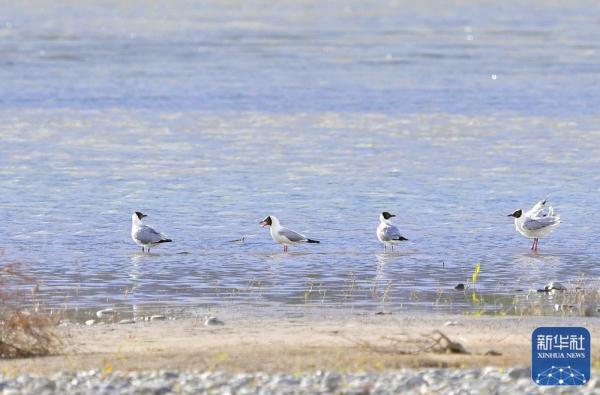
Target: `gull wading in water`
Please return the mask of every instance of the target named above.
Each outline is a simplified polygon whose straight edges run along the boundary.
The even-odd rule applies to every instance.
[[[520,208],[507,216],[514,217],[515,228],[523,236],[533,239],[533,243],[531,247],[531,251],[537,251],[538,247],[538,239],[546,236],[556,229],[560,223],[560,217],[554,214],[554,211],[552,207],[545,207],[546,200],[543,200],[534,205],[531,209],[523,214],[523,212]]]
[[[319,241],[307,238],[307,237],[301,234],[281,226],[279,221],[276,217],[272,216],[268,216],[260,222],[261,227],[270,226],[270,233],[273,240],[279,244],[283,244],[283,248],[284,252],[288,252],[288,247],[290,244],[305,243],[320,243]]]
[[[137,211],[132,214],[132,220],[131,237],[135,243],[142,247],[142,253],[145,247],[149,253],[151,248],[163,243],[172,242],[172,240],[167,238],[166,236],[156,231],[152,227],[142,224],[142,218],[148,216],[140,212]]]
[[[400,233],[399,229],[391,223],[391,218],[396,216],[387,212],[382,212],[379,217],[380,219],[380,223],[378,227],[376,232],[378,240],[384,245],[384,251],[389,243],[393,252],[393,246],[399,242],[408,240],[407,238],[403,237]]]

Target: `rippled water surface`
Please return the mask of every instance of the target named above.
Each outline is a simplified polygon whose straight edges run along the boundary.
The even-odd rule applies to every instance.
[[[328,307],[356,308],[367,311],[421,309],[449,311],[502,310],[539,296],[528,293],[553,281],[597,287],[599,278],[600,104],[600,31],[598,2],[469,3],[331,1],[327,2],[131,2],[125,3],[4,3],[0,21],[0,241],[5,263],[20,262],[19,270],[39,283],[34,299],[48,307],[91,308],[113,306],[132,312],[142,306],[198,310],[243,306],[268,307],[269,315],[285,309]],[[564,223],[532,254],[506,214],[547,197]],[[149,215],[148,222],[171,237],[175,242],[143,255],[130,238],[130,214],[137,209]],[[294,246],[285,255],[257,223],[268,214],[277,215],[283,224],[322,241],[320,245]],[[397,251],[384,253],[375,236],[379,211],[397,213],[396,222],[409,240]],[[477,262],[481,265],[475,293],[454,291],[455,284],[468,282]]]

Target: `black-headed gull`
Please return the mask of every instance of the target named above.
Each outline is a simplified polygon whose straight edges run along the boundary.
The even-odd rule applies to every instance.
[[[560,217],[554,214],[554,211],[552,207],[545,208],[546,200],[543,200],[534,205],[531,209],[523,214],[523,212],[520,208],[507,216],[514,217],[515,228],[523,236],[533,239],[533,243],[531,247],[531,251],[537,251],[538,245],[538,239],[546,236],[556,229],[560,223]]]
[[[283,245],[284,252],[288,252],[288,245],[292,244],[303,243],[320,243],[319,241],[307,238],[307,237],[297,232],[291,230],[287,228],[281,226],[279,221],[276,217],[272,216],[268,216],[260,222],[261,227],[270,226],[270,233],[273,240],[278,243]]]
[[[149,253],[151,247],[157,246],[163,243],[172,242],[172,240],[167,238],[165,235],[155,231],[152,227],[142,224],[142,218],[148,216],[140,212],[137,211],[132,214],[132,220],[131,237],[135,243],[142,247],[142,253],[145,247]]]
[[[376,232],[378,240],[384,245],[384,251],[389,243],[393,252],[393,246],[399,242],[408,240],[407,238],[403,237],[400,233],[399,229],[391,223],[391,218],[396,216],[386,211],[381,213],[379,217],[380,219],[380,223],[377,228],[377,232]]]

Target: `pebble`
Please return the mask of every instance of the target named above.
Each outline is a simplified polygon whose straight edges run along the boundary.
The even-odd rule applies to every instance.
[[[135,320],[131,319],[124,319],[119,321],[119,324],[131,324],[135,323]]]
[[[491,349],[493,350],[489,350],[483,355],[490,356],[502,356],[502,353],[498,351]]]
[[[217,318],[213,316],[210,316],[205,319],[204,324],[206,326],[212,326],[221,325],[225,325],[225,323]]]
[[[526,378],[530,378],[531,376],[531,372],[530,368],[513,368],[508,371],[508,374],[510,378],[515,379]]]
[[[115,311],[113,308],[107,308],[105,309],[99,310],[96,312],[96,316],[99,318],[101,318],[105,316],[110,316],[114,315]]]
[[[333,392],[337,388],[339,383],[341,379],[341,376],[337,373],[333,372],[331,373],[327,373],[324,375],[324,379],[322,381],[322,389],[324,389],[328,392]]]
[[[91,319],[86,321],[85,320],[85,325],[90,326],[94,324],[95,322],[95,320]]]
[[[456,321],[447,321],[442,325],[447,327],[450,326],[457,326],[460,324]]]
[[[432,394],[473,394],[496,393],[561,394],[566,390],[578,390],[582,393],[594,393],[600,386],[600,381],[595,378],[585,387],[540,387],[531,382],[529,368],[502,369],[486,367],[477,369],[404,369],[382,372],[340,373],[334,371],[294,374],[241,373],[160,371],[148,372],[115,372],[106,374],[99,370],[58,373],[48,378],[25,374],[14,377],[6,377],[0,374],[0,388],[3,394],[37,393],[50,394],[74,393],[81,394],[107,394],[116,393],[139,394],[196,393],[227,394],[300,394],[307,393],[332,394],[336,393],[355,394],[392,394],[399,393]]]
[[[150,321],[165,320],[166,320],[166,316],[162,315],[153,315],[150,317]]]

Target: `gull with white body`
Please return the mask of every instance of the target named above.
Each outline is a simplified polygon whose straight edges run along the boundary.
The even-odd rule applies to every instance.
[[[516,230],[522,235],[533,240],[531,248],[532,251],[537,251],[538,247],[538,239],[547,236],[558,227],[561,221],[559,216],[554,214],[554,209],[551,207],[545,207],[546,199],[536,204],[528,211],[523,214],[523,210],[519,209],[508,215],[510,217],[514,217],[514,222]]]
[[[299,233],[284,227],[280,224],[279,220],[274,216],[268,216],[260,222],[261,227],[270,226],[270,233],[273,240],[278,243],[283,245],[284,252],[288,252],[288,246],[292,244],[303,243],[321,243],[317,240],[310,239],[303,235]]]
[[[396,216],[386,211],[381,213],[379,217],[380,223],[377,228],[377,232],[376,232],[378,240],[384,245],[384,251],[389,243],[393,252],[393,245],[400,243],[398,242],[409,240],[401,235],[399,230],[396,226],[391,223],[391,218]]]
[[[142,247],[142,251],[143,253],[146,247],[147,252],[150,252],[150,247],[154,247],[164,243],[172,242],[172,240],[168,238],[163,234],[158,232],[151,227],[142,223],[142,218],[147,217],[148,216],[138,211],[137,211],[132,214],[132,220],[131,237],[135,243]]]

